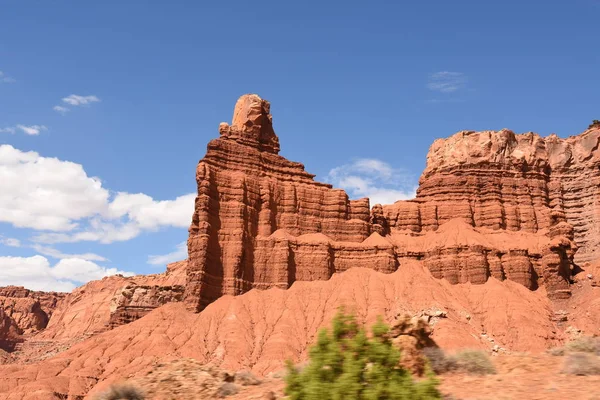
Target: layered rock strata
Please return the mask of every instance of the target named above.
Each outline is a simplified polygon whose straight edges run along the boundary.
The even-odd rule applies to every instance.
[[[37,292],[26,289],[22,287],[10,286],[0,288],[0,348],[10,352],[15,348],[16,344],[23,341],[23,335],[27,334],[36,333],[46,328],[50,317],[56,305],[66,294],[62,293],[44,292]]]
[[[93,281],[76,289],[65,297],[58,305],[46,329],[41,335],[44,339],[62,339],[79,337],[105,331],[120,325],[126,324],[140,318],[159,306],[172,301],[181,301],[183,294],[185,282],[185,271],[187,263],[183,262],[169,264],[165,273],[152,275],[131,277],[115,276],[107,277],[99,281]]]
[[[391,229],[419,232],[433,230],[453,218],[461,218],[473,226],[512,231],[541,232],[545,234],[557,223],[566,222],[574,228],[571,233],[568,228],[564,233],[567,238],[574,240],[578,248],[575,261],[581,263],[597,259],[600,242],[600,153],[597,148],[600,143],[600,127],[593,125],[580,135],[562,139],[554,134],[544,138],[534,133],[516,134],[509,130],[476,132],[470,131],[459,132],[449,138],[436,140],[431,147],[427,159],[427,166],[421,177],[416,199],[408,202],[400,202],[383,207],[384,218]]]
[[[432,146],[416,200],[370,208],[368,199],[350,200],[345,192],[314,180],[301,163],[290,161],[279,155],[280,144],[273,128],[270,104],[256,95],[244,95],[237,101],[231,126],[223,122],[219,127],[220,137],[209,142],[205,157],[198,164],[196,176],[198,191],[188,242],[188,265],[185,297],[188,308],[198,311],[222,295],[238,295],[253,288],[288,287],[295,281],[323,280],[356,265],[388,273],[401,267],[403,259],[423,260],[434,276],[455,283],[483,283],[491,277],[514,280],[531,289],[545,284],[551,297],[568,297],[573,255],[579,246],[589,247],[591,225],[583,222],[593,216],[572,201],[571,189],[565,190],[561,183],[574,163],[588,170],[593,165],[583,153],[595,152],[594,141],[599,132],[591,130],[579,138],[564,141],[554,136],[544,139],[534,134],[516,135],[510,131],[490,132],[462,132],[446,140],[438,140]],[[552,181],[553,168],[564,172]],[[559,153],[569,150],[569,156],[560,157]]]

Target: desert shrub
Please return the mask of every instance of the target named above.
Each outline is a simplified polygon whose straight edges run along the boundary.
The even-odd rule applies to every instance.
[[[563,347],[557,347],[546,350],[548,351],[546,352],[552,356],[564,356],[565,354],[565,348]]]
[[[485,352],[478,350],[465,350],[458,352],[455,356],[457,369],[470,374],[478,375],[495,374],[496,371],[489,357]]]
[[[98,397],[98,400],[144,400],[144,396],[141,390],[130,384],[114,384],[105,392]]]
[[[566,374],[575,375],[600,375],[600,357],[593,354],[585,353],[570,353],[565,359],[562,372]]]
[[[600,127],[600,120],[593,120],[591,124],[589,126],[590,129],[596,127]]]
[[[400,353],[392,344],[387,335],[389,328],[380,319],[372,328],[372,338],[368,337],[366,331],[358,325],[354,317],[340,311],[333,320],[331,330],[323,329],[319,333],[317,342],[309,349],[309,362],[301,371],[288,360],[285,393],[293,400],[331,400],[336,399],[359,400],[366,399],[399,400],[406,399],[415,400],[440,399],[441,396],[437,388],[438,384],[433,372],[429,371],[426,379],[419,381],[414,380],[410,373],[399,365]]]
[[[224,382],[219,388],[217,392],[218,397],[222,397],[221,398],[237,394],[238,392],[238,387],[234,383],[228,382]]]
[[[424,354],[429,362],[431,369],[437,374],[441,374],[449,372],[455,370],[457,367],[457,363],[455,357],[447,355],[441,348],[435,347],[428,347],[423,349]]]
[[[235,373],[234,380],[237,384],[239,384],[243,386],[255,385],[259,385],[261,382],[258,378],[248,371],[239,371]]]
[[[566,344],[565,350],[569,352],[578,352],[600,354],[600,339],[598,338],[586,336],[582,336],[573,340]]]

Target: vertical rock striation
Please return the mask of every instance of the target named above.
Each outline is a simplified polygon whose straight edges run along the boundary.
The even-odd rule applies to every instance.
[[[236,103],[232,124],[220,123],[220,137],[209,142],[205,156],[198,164],[196,176],[198,191],[188,242],[188,263],[185,301],[190,309],[198,311],[222,295],[238,295],[253,288],[288,287],[294,282],[329,279],[333,274],[357,265],[388,273],[400,268],[403,259],[421,259],[434,276],[455,283],[485,283],[490,277],[514,280],[533,290],[546,284],[549,296],[562,298],[569,295],[569,280],[577,247],[583,248],[577,260],[593,258],[597,239],[594,235],[594,216],[597,142],[600,131],[592,129],[578,137],[562,140],[555,136],[544,138],[532,133],[517,135],[510,131],[461,132],[445,140],[438,140],[432,145],[416,199],[370,208],[368,199],[350,200],[345,192],[314,180],[302,165],[279,156],[280,144],[274,129],[269,103],[256,95],[244,95]]]

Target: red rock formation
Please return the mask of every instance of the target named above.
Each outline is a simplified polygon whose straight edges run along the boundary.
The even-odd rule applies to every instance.
[[[17,343],[23,342],[23,334],[36,333],[46,328],[50,317],[57,302],[66,295],[63,293],[50,293],[30,291],[22,287],[9,286],[0,288],[0,348],[8,351],[12,351]]]
[[[210,141],[206,155],[200,162],[197,169],[198,194],[188,241],[189,259],[186,291],[187,303],[197,311],[224,294],[240,294],[254,287],[287,287],[296,280],[328,279],[334,271],[328,243],[333,240],[360,243],[370,235],[368,199],[351,201],[343,190],[335,190],[329,185],[313,181],[313,175],[306,172],[302,164],[289,161],[278,155],[279,141],[273,130],[269,103],[255,95],[245,95],[237,102],[232,125],[222,123],[219,128],[221,138]],[[288,236],[298,238],[294,245],[289,244]],[[307,234],[322,234],[318,236],[299,237]]]
[[[210,363],[231,371],[247,369],[259,376],[282,369],[286,359],[301,361],[306,358],[308,347],[315,341],[319,328],[329,325],[339,306],[344,305],[348,311],[356,313],[359,322],[370,325],[381,315],[389,323],[399,314],[422,315],[431,310],[441,310],[446,317],[438,320],[433,327],[431,338],[443,348],[448,349],[469,347],[490,350],[494,344],[513,351],[541,351],[556,344],[561,337],[551,319],[552,306],[543,289],[530,291],[515,282],[490,280],[481,285],[453,285],[444,280],[435,279],[418,261],[406,261],[400,269],[390,274],[381,274],[366,268],[353,268],[326,281],[298,282],[289,289],[254,290],[240,296],[223,296],[199,313],[188,312],[182,304],[174,303],[158,308],[137,321],[97,335],[46,361],[29,365],[14,365],[0,366],[0,400],[11,396],[10,400],[68,398],[87,395],[91,398],[105,389],[110,383],[125,377],[143,376],[159,362],[165,363],[182,358],[193,358],[203,364]]]
[[[79,337],[104,331],[119,325],[131,322],[139,318],[156,308],[170,301],[180,301],[184,290],[186,261],[169,264],[165,273],[153,275],[128,277],[118,276],[107,277],[98,281],[93,281],[76,289],[65,297],[58,305],[46,329],[40,336],[46,339],[62,339]]]
[[[23,287],[13,286],[8,286],[6,287],[0,287],[0,298],[23,299],[27,298],[38,302],[41,309],[47,316],[46,319],[49,319],[57,305],[66,295],[66,293],[50,292],[32,291]]]
[[[394,272],[405,259],[422,259],[435,276],[456,283],[485,283],[490,276],[517,281],[532,290],[548,281],[550,297],[567,297],[572,258],[576,248],[571,239],[584,246],[583,237],[590,227],[571,229],[565,221],[581,226],[572,206],[557,206],[567,202],[566,198],[551,193],[567,193],[559,188],[562,177],[555,181],[549,179],[552,169],[570,163],[557,156],[564,147],[582,149],[552,136],[545,140],[534,134],[516,135],[509,131],[472,133],[463,132],[433,144],[416,199],[385,206],[376,205],[370,213],[368,199],[350,200],[345,192],[315,181],[302,165],[278,156],[279,141],[273,129],[269,103],[256,95],[244,95],[236,104],[232,125],[221,123],[220,138],[211,141],[197,169],[198,194],[188,241],[189,263],[185,298],[189,308],[198,311],[222,295],[238,295],[253,288],[288,287],[294,282],[329,279],[332,274],[356,266],[366,266],[382,272]],[[443,226],[457,218],[466,223],[445,228],[456,233],[449,242]],[[572,143],[593,142],[598,132],[590,131]],[[496,231],[505,232],[500,244],[490,235]],[[547,151],[553,145],[561,148]]]
[[[566,222],[574,228],[563,233],[566,237],[574,240],[579,248],[575,260],[580,263],[598,258],[597,252],[600,244],[600,201],[598,187],[600,183],[600,154],[598,147],[600,140],[600,127],[593,126],[579,136],[562,139],[555,135],[543,138],[534,133],[516,134],[509,130],[477,132],[467,131],[460,132],[446,139],[439,139],[434,142],[427,157],[427,166],[421,177],[416,199],[409,202],[399,202],[382,208],[392,228],[417,232],[433,230],[453,218],[461,218],[473,226],[518,231],[547,233],[553,226],[561,222]]]
[[[21,334],[20,330],[15,321],[6,313],[2,307],[0,307],[0,358],[2,357],[2,351],[9,351],[13,350],[16,344],[22,341]],[[0,365],[3,361],[0,359]]]

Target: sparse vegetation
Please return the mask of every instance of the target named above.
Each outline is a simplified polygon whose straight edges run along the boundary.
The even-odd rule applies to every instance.
[[[566,352],[564,347],[557,347],[547,350],[547,353],[551,355],[552,356],[564,356]]]
[[[564,362],[562,373],[573,375],[600,375],[600,357],[594,354],[578,352],[579,353],[572,353],[567,355]]]
[[[433,371],[438,374],[442,374],[455,371],[475,375],[480,375],[495,374],[496,371],[489,357],[485,352],[478,350],[463,350],[454,355],[448,355],[441,349],[432,347],[424,349],[424,353],[428,360]]]
[[[561,347],[552,348],[547,351],[549,355],[556,356],[563,356],[572,353],[580,352],[581,353],[588,353],[595,354],[600,356],[600,338],[596,337],[585,336],[581,336],[577,338],[572,340],[565,345]]]
[[[262,382],[258,378],[248,371],[239,371],[235,373],[234,377],[234,381],[238,384],[242,385],[243,386],[258,385]]]
[[[452,356],[447,355],[441,348],[435,347],[428,347],[424,349],[424,354],[427,359],[432,370],[437,374],[442,374],[447,373],[453,371],[457,369],[457,364],[456,359]]]
[[[457,369],[473,375],[480,375],[495,374],[496,370],[489,357],[486,353],[480,350],[464,350],[457,353],[454,357],[456,361]]]
[[[100,395],[97,399],[100,400],[143,400],[145,399],[144,395],[141,390],[130,384],[113,384],[106,392]]]
[[[593,120],[591,124],[589,125],[589,129],[597,127],[600,127],[600,120]]]
[[[236,384],[230,382],[226,382],[219,387],[217,394],[221,398],[230,396],[238,393],[238,388]]]
[[[600,339],[595,337],[586,336],[582,336],[578,338],[573,340],[566,344],[565,349],[568,352],[576,352],[591,353],[595,354],[600,355]]]
[[[358,325],[353,316],[347,315],[340,311],[333,321],[331,331],[324,329],[320,331],[317,342],[309,351],[309,364],[301,371],[288,361],[285,392],[293,400],[327,400],[339,399],[356,400],[369,399],[397,400],[440,399],[441,395],[437,389],[438,383],[432,371],[428,371],[426,379],[419,381],[414,380],[410,373],[399,365],[400,351],[393,346],[387,335],[389,328],[381,320],[372,327],[372,338],[368,337],[366,331]]]

